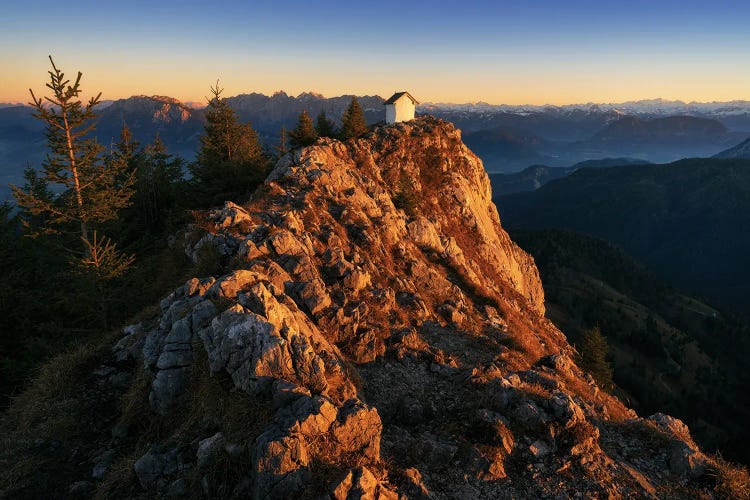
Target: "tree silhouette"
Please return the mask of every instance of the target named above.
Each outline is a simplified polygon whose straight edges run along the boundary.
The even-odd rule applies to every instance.
[[[321,111],[318,115],[316,119],[315,129],[319,137],[335,137],[336,133],[335,124],[331,120],[327,118],[325,111]]]
[[[290,141],[291,146],[294,148],[307,146],[313,144],[317,139],[318,135],[311,119],[306,110],[304,110],[300,113],[296,127],[289,133]]]
[[[45,85],[53,92],[51,97],[37,98],[30,88],[34,116],[47,124],[46,134],[49,151],[43,165],[42,174],[31,179],[27,172],[29,190],[12,186],[13,194],[19,206],[31,217],[43,217],[46,222],[43,226],[31,227],[26,219],[29,234],[35,236],[42,233],[50,234],[71,233],[71,226],[77,226],[84,254],[88,254],[90,246],[89,233],[90,226],[114,220],[120,210],[129,205],[134,178],[126,172],[122,164],[106,164],[102,159],[103,148],[92,136],[96,117],[95,108],[99,103],[101,92],[84,106],[80,100],[82,73],[78,73],[73,85],[58,68],[50,55],[52,70],[48,72],[51,80]],[[48,186],[61,194],[53,197],[48,196]]]
[[[207,102],[205,134],[201,137],[201,145],[197,155],[197,161],[191,165],[190,169],[204,204],[213,204],[232,199],[237,200],[253,190],[263,179],[269,164],[268,160],[259,142],[257,134],[249,123],[240,123],[225,99],[220,96],[223,91],[217,82],[216,87],[210,87],[212,96]]]
[[[590,373],[601,387],[606,390],[612,389],[614,385],[612,367],[606,359],[609,349],[606,339],[601,332],[599,326],[595,327],[585,331],[582,336],[579,350],[580,352],[580,363],[582,368]]]
[[[355,96],[353,97],[349,106],[342,116],[342,125],[340,133],[341,139],[345,140],[358,137],[366,133],[369,129],[364,116],[364,112]]]

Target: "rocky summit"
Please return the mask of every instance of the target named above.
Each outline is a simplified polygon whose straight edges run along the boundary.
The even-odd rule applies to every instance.
[[[702,453],[681,421],[661,413],[644,419],[603,390],[576,364],[577,354],[562,332],[544,317],[544,294],[535,262],[510,239],[491,200],[490,183],[480,160],[462,143],[460,131],[448,122],[425,116],[410,122],[376,128],[363,138],[342,142],[327,138],[283,156],[247,205],[230,203],[205,213],[173,242],[197,263],[218,262],[219,274],[194,276],[163,299],[152,316],[124,329],[104,363],[91,375],[123,386],[110,419],[96,423],[108,431],[99,448],[75,458],[92,470],[59,496],[152,497],[392,499],[403,498],[593,498],[712,497],[715,459]]]

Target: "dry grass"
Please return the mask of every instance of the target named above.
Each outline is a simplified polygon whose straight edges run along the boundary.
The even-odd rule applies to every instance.
[[[134,487],[137,482],[133,466],[142,453],[136,452],[132,453],[115,461],[109,470],[104,479],[99,485],[93,496],[94,500],[104,500],[115,497],[126,498],[131,498],[137,491]]]
[[[255,397],[233,389],[233,384],[226,373],[210,374],[207,356],[202,346],[195,345],[192,378],[187,392],[190,396],[185,408],[179,410],[170,419],[172,428],[175,428],[175,417],[181,423],[173,437],[188,436],[206,427],[213,427],[223,432],[228,441],[238,442],[254,439],[271,419],[272,411],[270,401],[261,396]]]
[[[52,437],[59,439],[73,432],[77,422],[75,417],[78,401],[76,397],[81,389],[83,378],[110,354],[109,348],[115,335],[111,333],[91,342],[78,345],[41,366],[38,374],[26,390],[13,400],[8,412],[0,421],[0,430],[5,436],[3,440],[15,440],[23,436],[33,436],[36,440]]]
[[[733,464],[724,460],[720,454],[710,457],[710,469],[708,474],[714,478],[716,483],[714,490],[720,498],[733,499],[750,499],[750,476],[747,467]]]
[[[56,491],[70,474],[75,474],[76,465],[62,458],[65,449],[79,447],[87,443],[93,430],[92,419],[92,403],[82,401],[82,392],[86,389],[89,373],[111,353],[109,349],[114,335],[104,335],[93,341],[79,345],[44,364],[26,390],[13,400],[7,412],[0,420],[0,496],[18,494],[33,495],[33,491]],[[61,444],[57,448],[49,447],[52,442]]]

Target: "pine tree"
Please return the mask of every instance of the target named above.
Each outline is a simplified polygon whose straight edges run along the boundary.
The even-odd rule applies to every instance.
[[[130,157],[136,175],[134,202],[130,214],[130,223],[136,235],[141,232],[156,233],[163,230],[167,227],[172,212],[178,204],[178,197],[177,190],[183,175],[183,160],[168,153],[166,145],[162,141],[157,133],[153,143],[146,146],[141,150],[133,153]],[[121,151],[125,144],[121,142],[117,145],[116,155]]]
[[[335,125],[332,121],[327,118],[325,111],[322,111],[317,115],[315,127],[318,137],[330,137],[328,138],[336,137],[336,132]]]
[[[240,123],[225,99],[220,96],[223,91],[218,84],[210,88],[212,96],[207,102],[205,134],[201,137],[201,145],[197,155],[197,161],[190,166],[192,175],[205,204],[213,204],[232,199],[238,201],[246,194],[252,192],[263,179],[269,163],[258,139],[258,135],[249,123]]]
[[[44,236],[41,247],[49,247],[46,255],[59,255],[59,248],[66,250],[68,267],[79,271],[80,280],[72,279],[75,275],[66,275],[65,286],[70,288],[61,296],[74,308],[80,308],[87,300],[97,303],[99,324],[107,326],[106,304],[103,291],[107,282],[125,273],[132,265],[134,257],[120,252],[109,238],[97,236],[97,229],[114,223],[122,210],[130,205],[133,191],[134,176],[124,161],[105,161],[102,154],[104,149],[93,136],[96,116],[95,108],[99,103],[101,92],[84,106],[80,100],[82,75],[79,71],[73,85],[56,66],[50,55],[50,82],[45,85],[53,92],[51,97],[37,98],[30,88],[34,116],[47,124],[46,134],[49,151],[39,174],[27,168],[25,187],[12,186],[14,196],[22,212],[26,235],[34,237]],[[84,282],[95,282],[97,287],[76,288]],[[43,250],[42,259],[47,258]]]
[[[89,227],[116,219],[119,211],[129,205],[132,194],[133,177],[126,174],[119,166],[107,165],[102,160],[103,147],[91,136],[94,129],[96,116],[95,108],[99,103],[101,92],[84,106],[78,97],[81,92],[80,81],[83,74],[79,72],[73,85],[58,68],[49,56],[52,68],[49,72],[51,82],[45,85],[52,91],[52,97],[37,98],[30,88],[31,104],[35,109],[34,116],[47,124],[46,134],[49,149],[41,175],[35,178],[35,182],[51,187],[56,186],[63,192],[55,197],[42,196],[36,189],[24,189],[12,186],[17,203],[25,212],[33,217],[44,217],[46,224],[42,227],[29,227],[31,235],[71,233],[71,226],[78,226],[77,232],[83,246],[83,255],[89,252]]]
[[[363,110],[356,97],[353,97],[349,106],[342,116],[342,125],[340,133],[341,140],[345,140],[358,137],[366,133],[369,129],[366,122]]]
[[[313,144],[317,139],[317,133],[314,126],[312,120],[308,114],[304,109],[299,116],[296,127],[289,134],[291,147],[294,148],[307,146]]]
[[[597,326],[584,332],[582,336],[579,350],[581,367],[590,373],[601,387],[606,390],[611,389],[614,385],[612,367],[606,359],[609,349],[606,339],[602,334],[599,327]]]

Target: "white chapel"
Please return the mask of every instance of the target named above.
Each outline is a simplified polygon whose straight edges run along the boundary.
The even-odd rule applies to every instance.
[[[399,122],[408,121],[413,119],[415,115],[415,106],[420,103],[409,93],[404,91],[405,92],[397,92],[386,101],[384,102],[386,114],[385,120],[387,124],[393,124]]]

